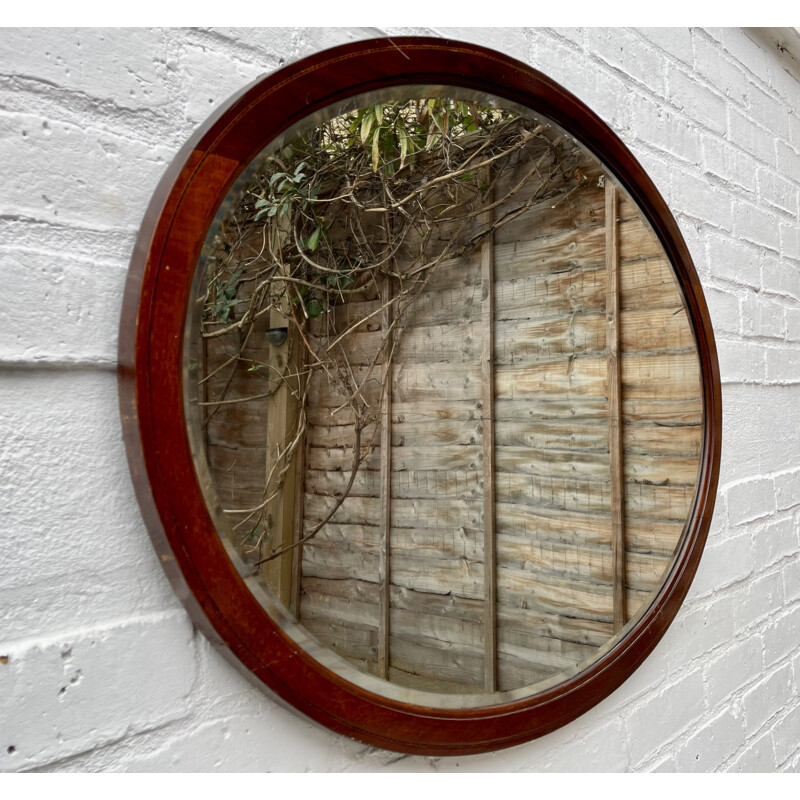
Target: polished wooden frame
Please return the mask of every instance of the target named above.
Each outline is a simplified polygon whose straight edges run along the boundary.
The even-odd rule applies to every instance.
[[[199,128],[167,169],[146,212],[131,261],[122,312],[119,349],[119,387],[123,428],[132,475],[143,516],[165,570],[196,625],[247,674],[301,712],[329,728],[369,744],[398,751],[438,756],[477,753],[515,745],[546,733],[576,718],[616,689],[651,652],[675,616],[697,569],[711,519],[718,480],[722,418],[719,372],[711,323],[699,280],[676,222],[647,174],[612,130],[579,100],[544,75],[502,54],[474,45],[444,40],[404,38],[351,43],[304,59],[242,89]],[[705,423],[698,493],[687,531],[665,582],[643,617],[613,647],[583,671],[542,692],[514,702],[465,710],[412,705],[371,693],[333,673],[299,648],[257,602],[228,558],[205,503],[192,461],[184,411],[182,364],[185,315],[199,253],[218,206],[244,168],[272,140],[312,112],[362,93],[408,84],[447,85],[490,93],[544,114],[571,133],[593,152],[640,206],[667,252],[684,292],[701,362]]]

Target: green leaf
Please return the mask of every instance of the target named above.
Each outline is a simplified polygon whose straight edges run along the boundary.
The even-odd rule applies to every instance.
[[[315,318],[319,316],[323,313],[324,308],[322,303],[318,298],[313,298],[307,305],[306,309],[308,314],[309,318]]]
[[[375,115],[377,119],[379,125],[383,125],[383,107],[381,104],[377,104],[374,108],[375,108]]]
[[[314,252],[317,248],[322,230],[322,228],[318,226],[311,235],[308,239],[306,244],[309,251]]]
[[[366,143],[375,119],[372,113],[368,110],[363,119],[361,125],[361,139],[362,143]]]

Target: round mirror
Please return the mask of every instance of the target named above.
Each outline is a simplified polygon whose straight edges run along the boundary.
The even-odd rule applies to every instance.
[[[127,362],[122,384],[134,475],[149,474],[139,492],[157,547],[187,605],[210,635],[267,685],[313,718],[365,741],[410,752],[465,753],[513,744],[562,724],[609,693],[646,656],[672,619],[695,571],[710,518],[719,451],[719,390],[713,339],[699,284],[674,222],[640,167],[609,130],[574,98],[525,66],[476,47],[425,40],[352,44],[292,66],[252,87],[207,125],[163,185],[132,276],[122,333]],[[372,88],[351,80],[367,64],[375,74]],[[471,66],[458,76],[450,74],[455,51]],[[314,86],[304,105],[296,102],[300,88]]]

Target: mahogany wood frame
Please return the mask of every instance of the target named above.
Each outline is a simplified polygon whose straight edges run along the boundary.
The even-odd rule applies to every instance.
[[[696,271],[676,223],[647,174],[611,129],[579,100],[544,75],[504,55],[478,46],[440,39],[400,38],[351,43],[304,59],[244,88],[202,125],[175,158],[159,184],[143,220],[131,262],[122,311],[119,350],[119,388],[123,428],[133,480],[146,524],[166,573],[197,626],[250,677],[311,718],[333,730],[373,745],[402,752],[441,756],[478,753],[515,745],[547,733],[579,716],[617,688],[650,654],[678,611],[696,571],[711,519],[718,480],[722,418],[719,370],[711,322]],[[659,238],[682,285],[697,341],[701,366],[705,420],[698,494],[685,536],[670,571],[653,604],[619,642],[585,670],[538,694],[510,703],[467,709],[444,709],[411,705],[376,695],[329,671],[294,644],[255,600],[227,556],[208,511],[194,469],[186,430],[182,380],[184,318],[200,249],[219,204],[243,169],[272,139],[311,113],[360,93],[409,84],[446,85],[488,92],[546,115],[575,136],[594,153],[640,206]]]

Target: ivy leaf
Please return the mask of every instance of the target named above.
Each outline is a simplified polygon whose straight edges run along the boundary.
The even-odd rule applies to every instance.
[[[309,318],[315,318],[319,316],[323,313],[324,308],[322,303],[318,298],[313,298],[307,305],[306,309],[308,314]]]

